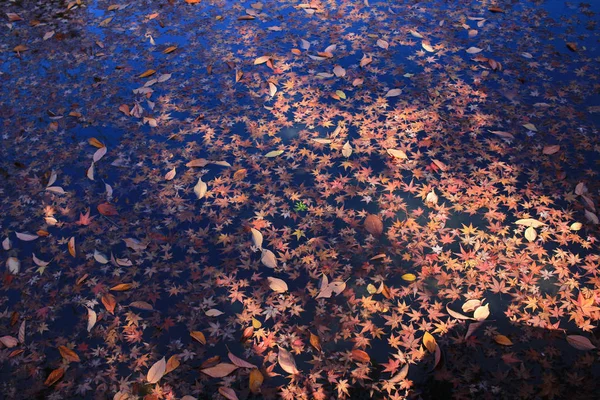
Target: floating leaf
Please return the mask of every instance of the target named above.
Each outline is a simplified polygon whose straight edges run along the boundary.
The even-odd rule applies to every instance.
[[[269,287],[274,291],[278,293],[284,293],[288,291],[288,286],[285,281],[282,280],[278,278],[271,277],[267,277],[267,279],[269,283]]]
[[[386,93],[385,97],[395,97],[399,96],[402,92],[402,90],[400,89],[391,89]]]
[[[568,335],[566,338],[568,343],[573,347],[579,350],[583,350],[583,351],[596,349],[596,346],[592,344],[590,340],[587,337],[579,335]]]
[[[424,345],[430,353],[431,353],[435,352],[437,345],[435,338],[428,332],[425,332],[425,333],[422,339]]]
[[[321,352],[322,350],[321,342],[319,336],[315,335],[311,332],[310,335],[310,343],[317,351]]]
[[[465,312],[471,312],[481,305],[481,301],[477,299],[472,299],[470,300],[469,300],[462,305],[462,311]]]
[[[156,71],[152,69],[151,69],[146,70],[146,71],[139,75],[140,78],[145,78],[153,75],[157,72]]]
[[[164,179],[168,181],[173,180],[176,174],[176,168],[173,168],[172,170],[165,174]]]
[[[537,234],[536,229],[530,226],[525,231],[524,235],[526,239],[530,242],[533,242],[537,238]]]
[[[132,284],[128,283],[123,283],[119,284],[109,289],[112,291],[126,291],[132,288]]]
[[[6,347],[8,348],[12,348],[18,345],[19,341],[15,338],[7,335],[5,336],[0,337],[0,343]]]
[[[343,145],[342,150],[342,155],[347,158],[351,156],[353,150],[352,147],[348,141]]]
[[[272,268],[276,268],[277,266],[277,261],[275,256],[273,252],[267,249],[263,249],[262,251],[261,258],[261,262],[267,267]]]
[[[229,400],[239,400],[235,392],[232,388],[223,387],[219,387],[218,392],[225,398]]]
[[[257,249],[262,250],[263,238],[263,234],[262,236],[261,232],[256,229],[250,227],[251,231],[252,239],[253,244]]]
[[[195,185],[193,190],[197,197],[197,199],[201,199],[206,195],[207,191],[208,188],[207,183],[203,182],[201,176],[198,180],[197,184]]]
[[[74,257],[76,256],[76,252],[75,239],[74,237],[71,237],[68,243],[68,250],[71,256]]]
[[[528,218],[524,219],[520,219],[515,222],[515,224],[524,226],[529,227],[537,228],[541,227],[545,225],[546,224],[542,222],[534,219]]]
[[[453,310],[448,307],[450,306],[446,306],[446,309],[449,315],[456,319],[463,320],[472,320],[473,318],[466,316]]]
[[[389,46],[389,43],[386,41],[382,39],[378,39],[376,43],[380,48],[387,50]]]
[[[203,369],[200,371],[207,375],[214,378],[222,378],[229,375],[239,367],[235,365],[228,363],[220,363],[215,366]]]
[[[485,320],[490,314],[489,308],[489,304],[485,304],[487,305],[480,306],[474,311],[474,315],[473,316],[475,320],[480,321]]]
[[[295,360],[292,354],[286,350],[280,347],[278,354],[278,360],[279,364],[284,371],[290,374],[296,374],[299,372],[296,366]]]
[[[65,371],[62,367],[52,371],[45,381],[45,385],[47,386],[51,386],[55,383],[59,381],[64,375]]]
[[[558,145],[552,145],[548,146],[545,146],[543,149],[543,154],[546,155],[552,155],[556,153],[560,150],[560,146]]]
[[[354,349],[351,351],[352,359],[358,362],[367,363],[371,362],[370,361],[370,356],[365,351],[358,349]]]
[[[88,314],[88,321],[87,326],[87,330],[89,333],[94,326],[95,326],[97,319],[97,315],[95,311],[89,308],[87,308]]]
[[[148,383],[153,384],[158,382],[164,375],[166,371],[166,360],[164,356],[152,366],[149,370],[146,378]]]
[[[249,388],[252,393],[256,394],[260,393],[260,389],[264,380],[264,378],[261,372],[257,369],[254,369],[250,372],[249,377]]]
[[[370,214],[365,218],[364,227],[366,231],[374,236],[380,236],[383,232],[383,223],[381,219],[378,215]]]
[[[254,61],[254,65],[259,65],[265,63],[271,59],[271,57],[269,56],[263,56],[256,58]]]
[[[404,151],[396,149],[387,149],[387,153],[394,158],[403,160],[404,159],[408,159],[408,158]]]
[[[206,311],[205,314],[206,315],[210,317],[215,317],[225,314],[221,311],[216,309],[210,309]]]
[[[66,361],[71,362],[80,362],[80,359],[76,352],[62,345],[58,347],[58,349],[61,355]]]
[[[410,282],[412,282],[416,280],[416,275],[411,273],[406,273],[408,274],[404,274],[400,277],[405,281]]]
[[[28,233],[22,233],[16,232],[16,234],[17,238],[23,241],[32,241],[38,239],[39,236],[37,235],[32,234]]]
[[[206,167],[204,166],[208,165],[209,161],[203,158],[199,158],[201,159],[196,159],[191,161],[186,164],[186,167]]]
[[[190,331],[190,336],[194,339],[201,343],[201,344],[206,345],[206,339],[203,333],[199,331],[192,331],[191,333]]]
[[[130,302],[129,307],[137,308],[138,309],[150,311],[153,310],[153,306],[151,304],[144,301],[135,301],[131,303]]]
[[[230,352],[229,351],[228,356],[231,362],[235,365],[241,368],[250,368],[255,369],[258,367],[257,366],[246,361],[234,355],[234,354]]]
[[[467,49],[466,52],[470,54],[476,54],[482,51],[482,49],[480,48],[475,47],[471,47]]]
[[[181,364],[177,355],[174,355],[170,357],[166,364],[165,373],[165,375],[174,370]]]
[[[266,154],[265,153],[265,157],[270,158],[276,157],[284,153],[284,150],[273,150],[275,151],[271,151]]]
[[[499,344],[505,346],[509,346],[513,345],[513,342],[507,337],[503,335],[499,334],[494,336],[494,341]]]

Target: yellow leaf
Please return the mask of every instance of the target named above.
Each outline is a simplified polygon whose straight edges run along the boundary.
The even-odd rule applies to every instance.
[[[487,304],[483,306],[480,306],[475,310],[474,315],[475,320],[480,321],[484,320],[488,317],[490,313],[489,308],[489,304]]]
[[[121,283],[123,284],[119,284],[109,289],[112,291],[126,291],[130,289],[131,289],[132,285],[128,283]]]
[[[152,384],[157,383],[164,375],[166,371],[166,361],[164,357],[163,358],[155,363],[149,370],[147,374],[147,381]]]
[[[275,150],[270,152],[269,151],[266,155],[265,153],[265,157],[270,158],[276,157],[284,153],[284,150]]]
[[[261,372],[258,369],[254,369],[250,372],[249,377],[249,388],[252,393],[256,394],[260,393],[260,389],[262,384],[264,380],[264,378]]]
[[[431,353],[435,352],[437,344],[435,339],[429,332],[425,332],[424,336],[423,337],[423,343],[429,352]]]
[[[345,93],[344,92],[340,90],[336,90],[336,92],[335,92],[337,96],[341,99],[343,99],[343,100],[347,98]]]
[[[204,345],[206,344],[206,340],[204,335],[202,332],[198,331],[193,331],[189,333],[191,337],[199,342]]]
[[[254,318],[252,318],[252,324],[253,328],[257,329],[261,328],[262,324],[260,321]]]
[[[513,342],[507,337],[503,335],[499,334],[497,335],[495,335],[494,338],[495,342],[501,345],[508,346],[514,345],[513,344]]]
[[[153,75],[157,72],[156,71],[152,69],[149,69],[147,70],[138,77],[143,78],[145,78]]]
[[[416,276],[415,275],[411,273],[408,273],[401,276],[402,279],[408,282],[412,282],[416,280]]]

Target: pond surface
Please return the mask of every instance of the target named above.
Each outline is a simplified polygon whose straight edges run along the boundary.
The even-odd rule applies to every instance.
[[[0,287],[0,392],[9,399],[405,399],[487,399],[596,398],[600,373],[600,255],[598,247],[600,195],[600,92],[599,3],[551,1],[330,1],[326,2],[181,0],[116,2],[82,1],[4,2],[0,40],[0,256],[3,269]]]

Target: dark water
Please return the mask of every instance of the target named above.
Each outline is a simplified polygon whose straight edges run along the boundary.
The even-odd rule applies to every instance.
[[[597,398],[600,284],[598,277],[599,137],[598,4],[539,1],[431,1],[419,2],[292,2],[166,1],[102,2],[3,2],[5,25],[0,41],[0,240],[8,239],[0,253],[5,268],[0,293],[0,393],[7,398],[194,398],[324,398]],[[241,367],[223,377],[211,377],[200,370],[230,361],[228,351],[256,366],[265,380],[259,390],[249,390],[250,368]],[[474,298],[489,306],[489,317],[466,339],[469,321],[449,316],[446,308],[474,317],[460,306]],[[148,383],[147,372],[157,361],[175,356],[180,364],[156,383]],[[262,233],[263,247],[275,253],[277,268],[268,268],[252,244],[250,227]],[[324,273],[330,282],[346,282],[343,292],[317,299]],[[365,228],[366,215],[377,215],[384,225],[381,236]],[[292,352],[298,371],[292,378],[279,358]],[[280,294],[269,288],[268,276],[285,281],[289,289]],[[536,220],[535,239],[526,239],[522,219]],[[422,341],[426,331],[435,338],[439,361]],[[193,189],[201,177],[208,187],[200,200]],[[104,144],[108,152],[90,168],[94,153]],[[407,160],[394,160],[387,149],[404,150]],[[189,161],[202,158],[211,162],[201,167],[186,167]],[[247,340],[239,340],[254,319],[258,324]],[[98,315],[88,332],[88,308]],[[80,361],[65,356],[65,348],[73,350]],[[206,344],[189,336],[202,331]],[[343,144],[348,143],[353,153],[344,156]],[[439,200],[426,201],[433,188]],[[321,349],[309,340],[317,334]],[[407,364],[407,376],[397,376]]]

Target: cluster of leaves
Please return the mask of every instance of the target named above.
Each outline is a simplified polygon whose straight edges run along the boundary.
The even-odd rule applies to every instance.
[[[77,1],[6,5],[6,30],[2,33],[0,90],[11,98],[1,105],[0,255],[5,266],[0,294],[0,353],[2,392],[9,398],[92,398],[95,394],[120,399],[189,399],[212,394],[226,398],[358,398],[362,394],[397,399],[419,394],[439,399],[436,388],[443,385],[457,397],[530,398],[592,393],[598,372],[589,367],[598,361],[597,325],[600,318],[600,257],[597,246],[599,201],[597,107],[589,102],[598,91],[596,33],[592,24],[573,34],[582,20],[593,20],[593,11],[583,3],[558,23],[535,4],[459,2],[451,7],[438,0],[411,5],[387,2],[258,2],[186,1],[113,3]]]

